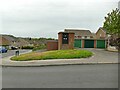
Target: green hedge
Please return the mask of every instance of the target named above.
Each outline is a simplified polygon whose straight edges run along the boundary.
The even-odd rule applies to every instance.
[[[22,49],[33,49],[35,47],[33,46],[23,46]]]
[[[37,46],[32,49],[34,51],[44,49],[46,48],[46,45],[39,45],[41,46]]]

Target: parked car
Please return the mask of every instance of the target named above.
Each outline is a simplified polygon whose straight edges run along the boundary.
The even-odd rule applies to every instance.
[[[18,49],[18,47],[12,46],[11,49],[14,50]]]
[[[4,47],[0,46],[0,53],[7,53],[8,50]]]

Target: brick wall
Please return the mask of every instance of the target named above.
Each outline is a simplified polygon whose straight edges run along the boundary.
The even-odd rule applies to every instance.
[[[102,39],[100,38],[105,39],[106,35],[106,34],[103,30],[99,30],[96,34],[96,38],[98,39]]]
[[[94,48],[96,48],[96,40],[94,40]]]
[[[48,51],[53,50],[58,50],[58,41],[54,40],[49,40],[51,41],[47,41],[47,49]]]
[[[81,40],[82,46],[80,47],[84,48],[84,40]]]
[[[62,34],[66,32],[59,32],[58,35],[58,47],[59,51],[61,49],[74,49],[74,33],[68,33],[69,35],[69,40],[68,38],[69,41],[68,42],[70,43],[66,44],[62,44]]]

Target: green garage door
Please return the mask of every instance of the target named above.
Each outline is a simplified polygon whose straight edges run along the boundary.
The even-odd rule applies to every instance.
[[[81,47],[81,40],[77,39],[75,39],[74,43],[74,47],[82,48]]]
[[[105,48],[105,40],[97,40],[97,48]]]
[[[84,43],[84,48],[94,48],[94,40],[85,40]]]

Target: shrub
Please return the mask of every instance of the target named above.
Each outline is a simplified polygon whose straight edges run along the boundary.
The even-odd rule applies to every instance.
[[[22,49],[33,49],[35,47],[33,46],[22,46]]]
[[[44,49],[46,48],[46,45],[42,44],[38,46],[37,46],[32,49],[34,51]]]

